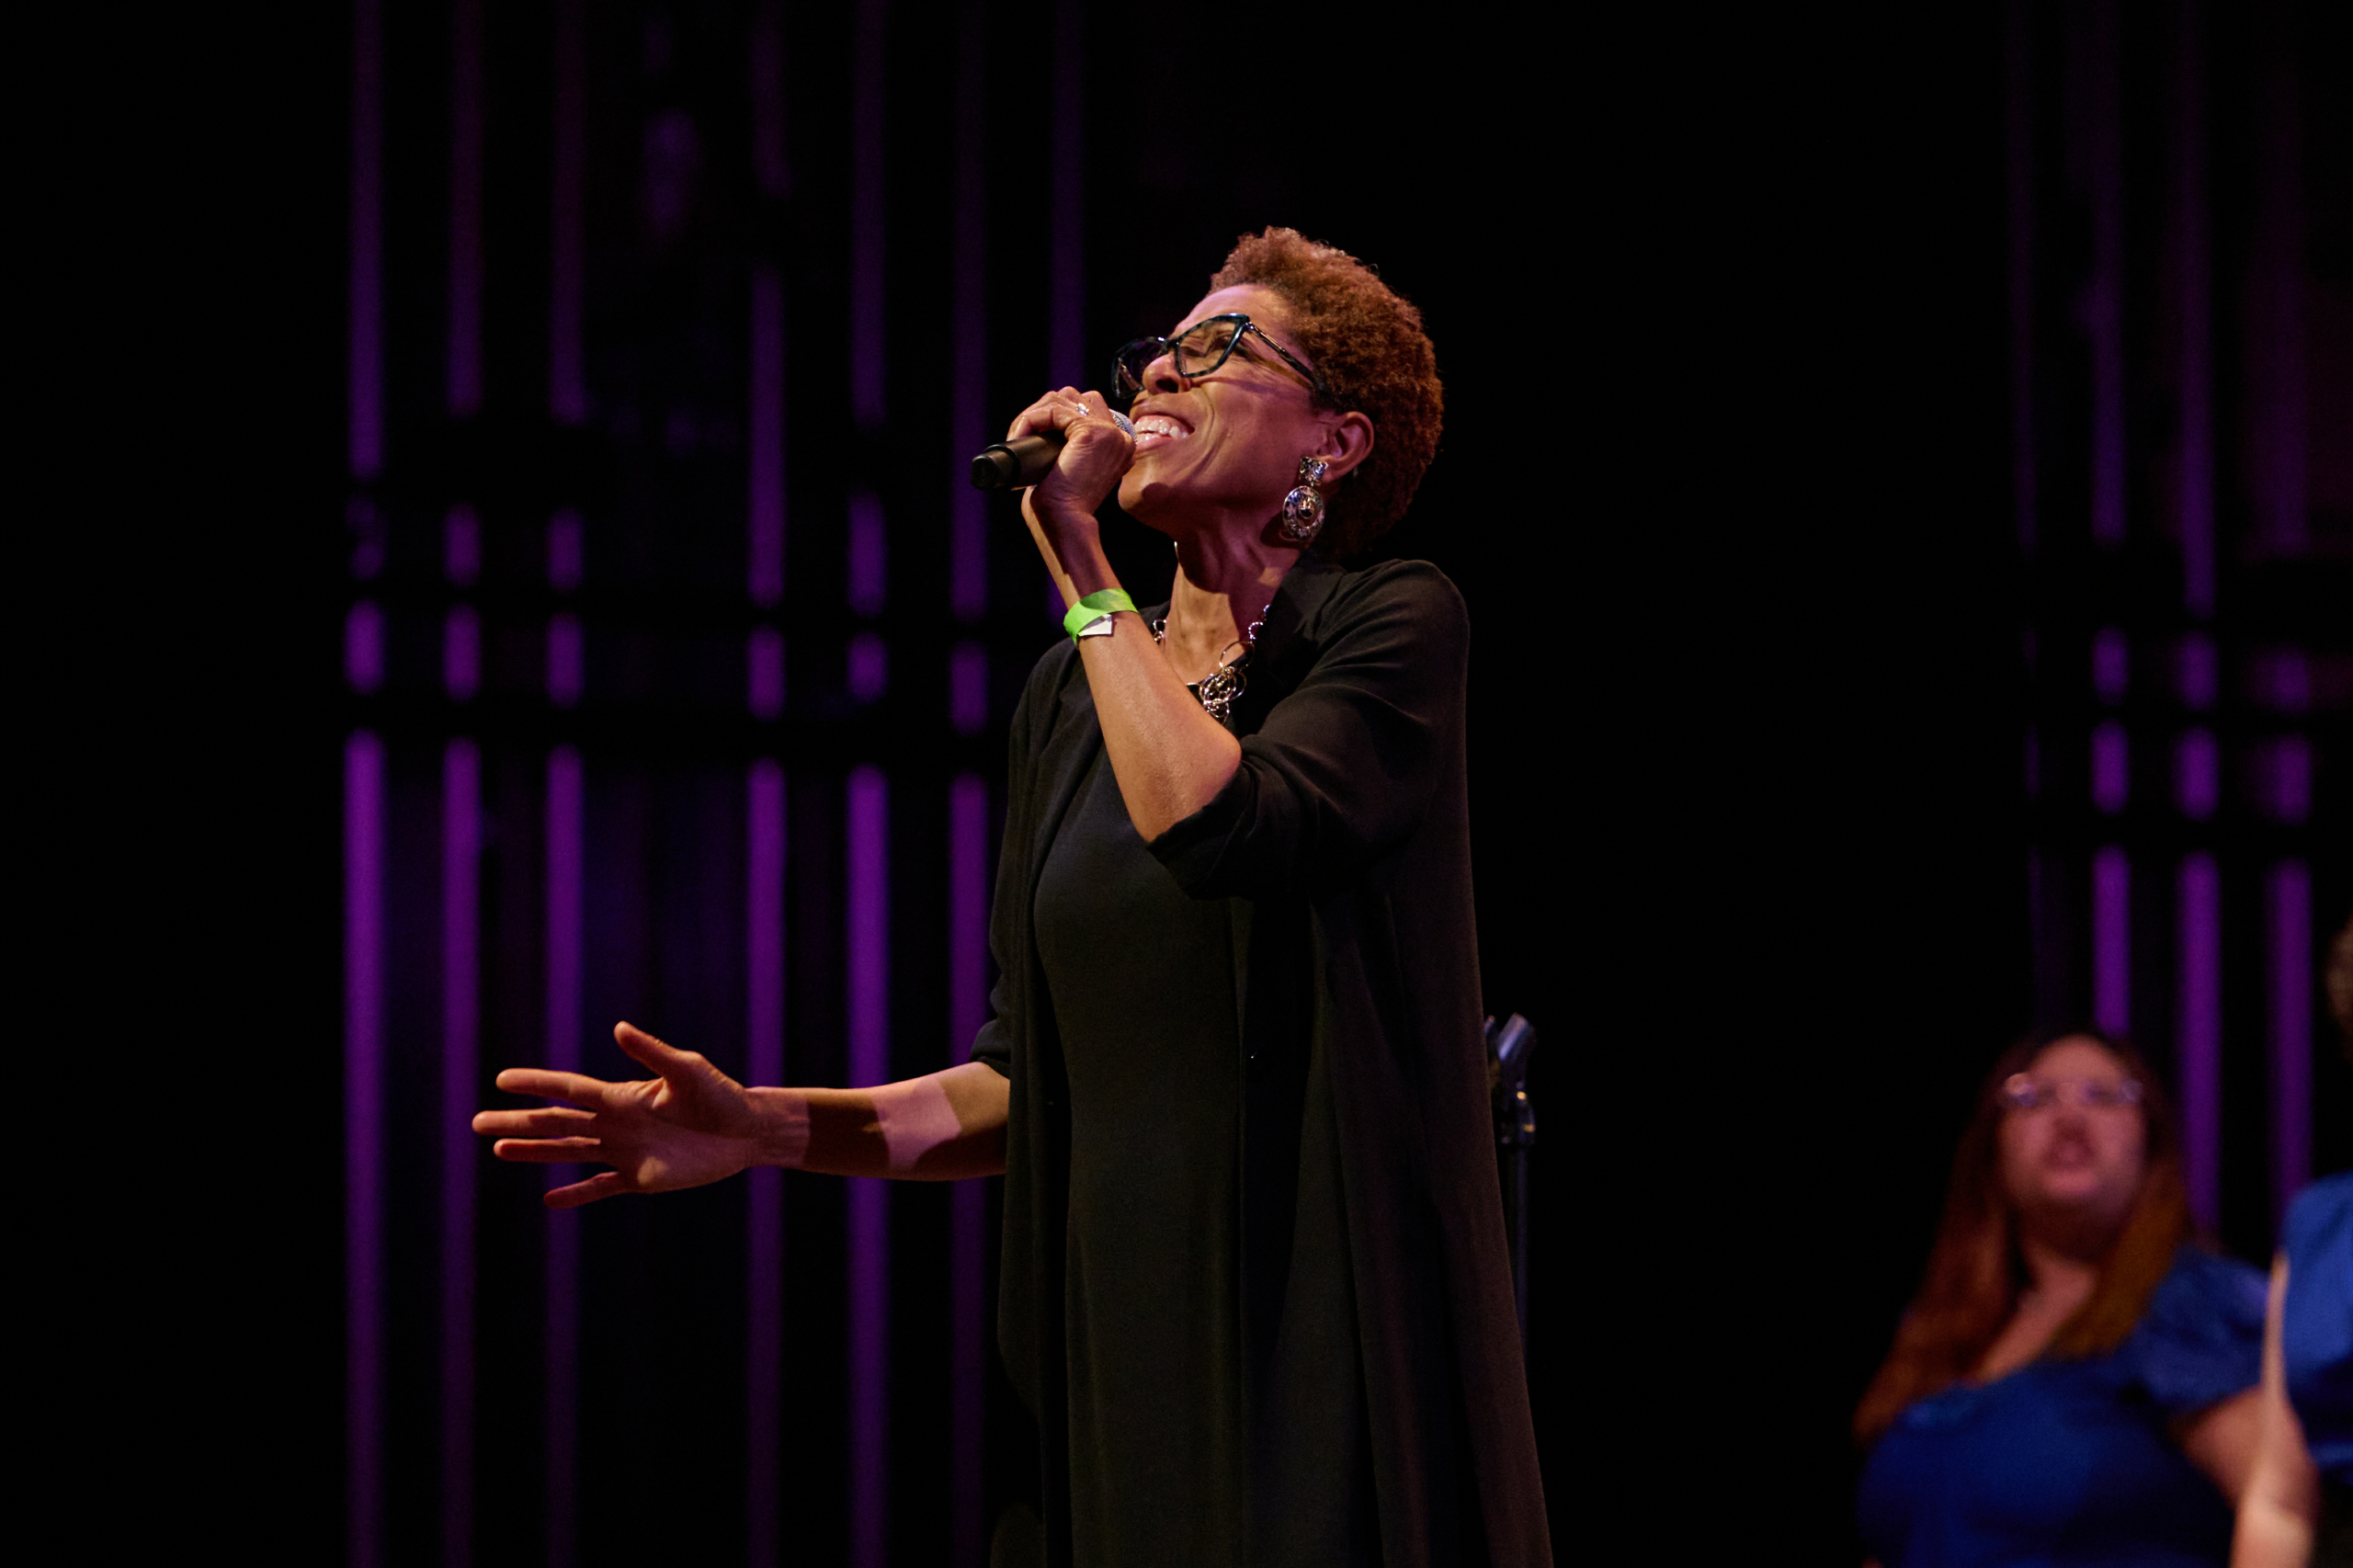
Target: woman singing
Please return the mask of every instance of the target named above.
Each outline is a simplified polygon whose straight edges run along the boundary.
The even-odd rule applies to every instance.
[[[549,1196],[558,1205],[713,1181],[757,1162],[864,1176],[1007,1176],[1000,1346],[1042,1432],[1048,1558],[1094,1565],[1538,1563],[1551,1561],[1508,1278],[1489,1119],[1471,893],[1463,723],[1468,625],[1455,588],[1427,563],[1343,566],[1402,517],[1438,442],[1441,390],[1418,313],[1353,258],[1278,228],[1243,240],[1173,335],[1128,345],[1114,367],[1131,436],[1097,392],[1061,388],[1024,410],[1009,434],[1063,433],[1058,465],[1024,497],[1023,515],[1067,607],[1069,634],[1036,666],[1012,724],[1006,819],[991,936],[1001,976],[971,1063],[926,1078],[861,1090],[749,1088],[624,1025],[621,1047],[659,1076],[622,1085],[535,1070],[502,1073],[500,1087],[566,1103],[477,1118],[505,1159],[603,1162],[614,1168]],[[1123,510],[1174,541],[1177,570],[1165,608],[1136,609],[1100,550],[1097,513],[1115,491]]]

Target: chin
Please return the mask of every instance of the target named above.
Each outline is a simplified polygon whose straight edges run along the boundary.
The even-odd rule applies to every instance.
[[[1119,506],[1131,517],[1157,531],[1167,533],[1172,531],[1163,521],[1174,498],[1168,486],[1140,478],[1131,472],[1123,479],[1116,496]]]
[[[2108,1173],[2092,1169],[2044,1173],[2039,1183],[2040,1206],[2053,1212],[2084,1215],[2112,1210],[2117,1206],[2117,1185]]]

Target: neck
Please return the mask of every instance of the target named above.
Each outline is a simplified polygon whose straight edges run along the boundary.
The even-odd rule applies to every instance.
[[[2021,1232],[2018,1245],[2029,1278],[2029,1291],[2040,1301],[2056,1305],[2064,1304],[2069,1311],[2089,1297],[2098,1277],[2100,1257],[2071,1241],[2063,1241]]]
[[[2061,1327],[2089,1299],[2097,1282],[2099,1258],[2021,1223],[2016,1244],[2028,1275],[2028,1284],[2015,1303],[2007,1320],[1972,1375],[1980,1381],[2006,1376],[2040,1357]]]
[[[2019,1212],[2015,1243],[2029,1278],[2029,1292],[2044,1304],[2063,1304],[2070,1311],[2090,1296],[2103,1265],[2120,1237],[2122,1220],[2111,1215],[2065,1211]]]
[[[1171,663],[1187,680],[1195,682],[1217,667],[1222,656],[1259,617],[1301,552],[1295,548],[1271,546],[1256,534],[1223,530],[1188,535],[1176,540],[1176,566],[1163,642]]]

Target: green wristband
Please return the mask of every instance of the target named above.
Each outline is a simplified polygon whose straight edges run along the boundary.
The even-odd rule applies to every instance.
[[[1066,611],[1063,620],[1064,628],[1075,642],[1083,633],[1084,629],[1120,611],[1136,612],[1136,607],[1129,595],[1121,589],[1112,588],[1098,591],[1086,595]]]

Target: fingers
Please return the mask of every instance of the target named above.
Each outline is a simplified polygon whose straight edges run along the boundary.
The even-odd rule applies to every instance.
[[[543,1205],[557,1210],[574,1208],[631,1190],[625,1178],[616,1172],[608,1171],[581,1182],[551,1190],[543,1195]]]
[[[623,1020],[615,1026],[614,1036],[617,1043],[627,1055],[662,1076],[666,1077],[697,1065],[701,1060],[698,1053],[680,1051]]]
[[[602,1140],[588,1136],[564,1136],[540,1139],[520,1139],[502,1138],[493,1144],[493,1153],[497,1158],[514,1163],[560,1164],[577,1164],[594,1158],[602,1145]]]
[[[495,1080],[496,1086],[505,1092],[540,1096],[593,1108],[605,1105],[612,1085],[604,1081],[574,1073],[543,1069],[512,1068],[500,1071]]]
[[[494,1110],[477,1113],[471,1125],[476,1133],[496,1137],[554,1137],[580,1135],[597,1119],[594,1112],[566,1108],[544,1108],[526,1110]]]
[[[1100,416],[1109,405],[1101,393],[1065,386],[1040,398],[1016,418],[1007,431],[1006,440],[1051,429],[1066,429],[1086,416]]]

